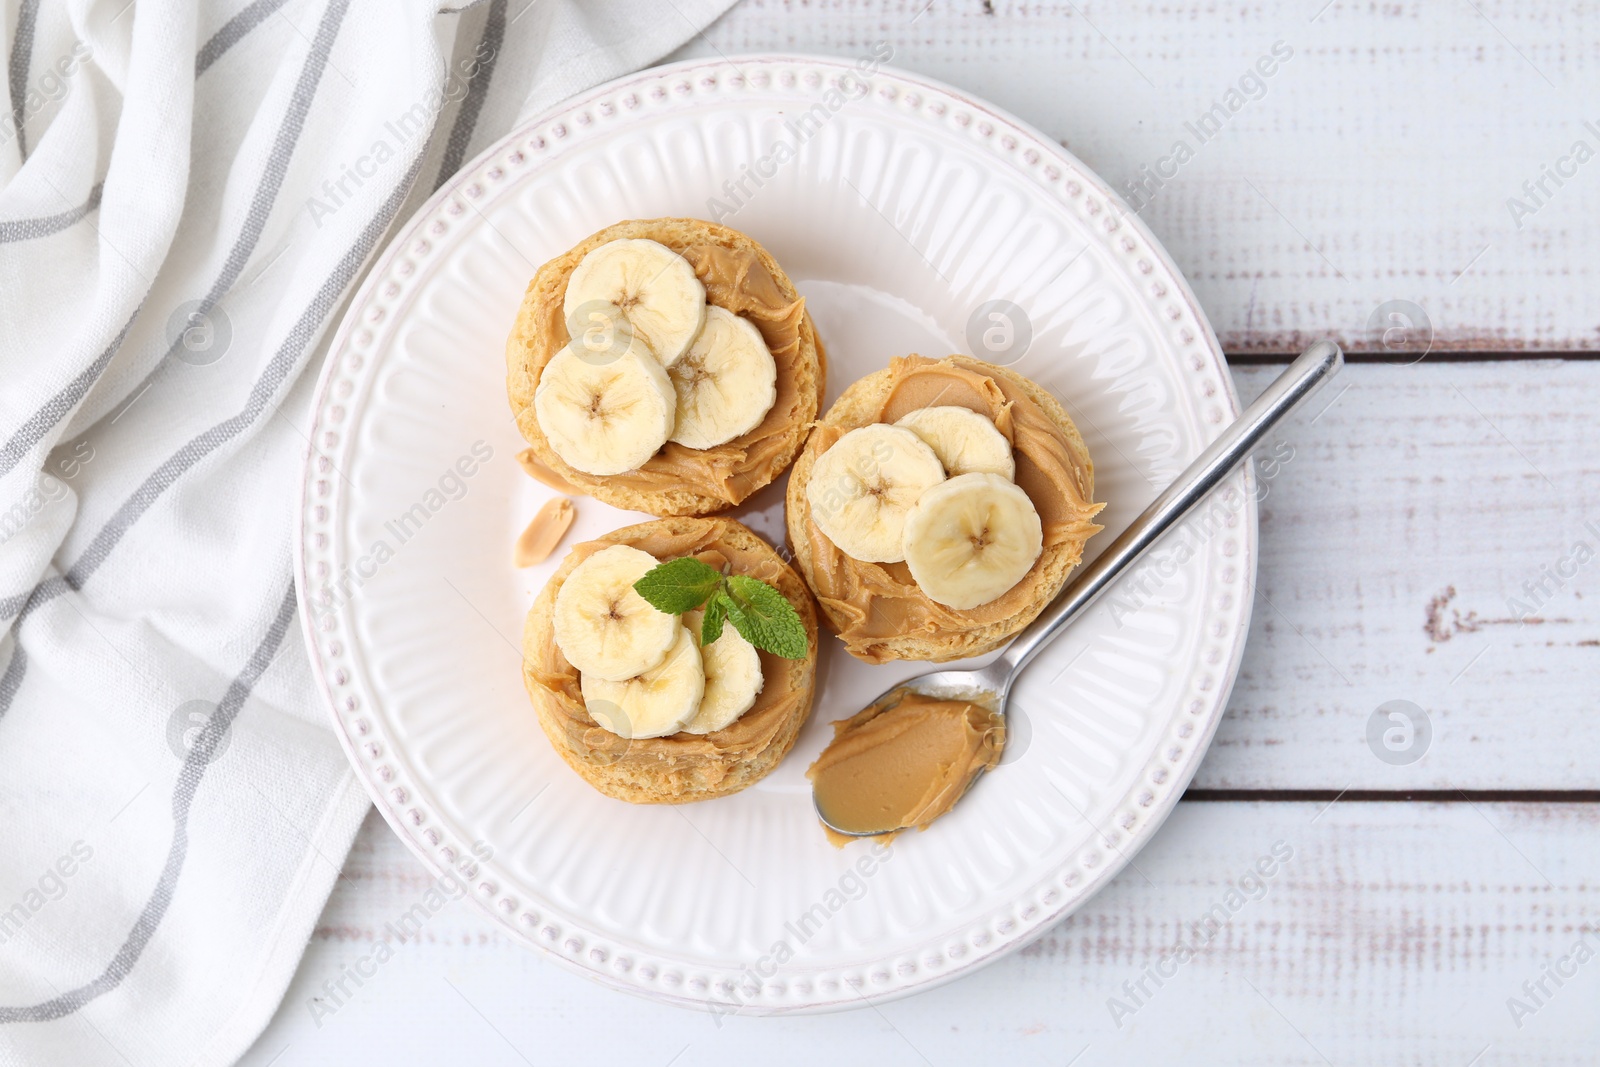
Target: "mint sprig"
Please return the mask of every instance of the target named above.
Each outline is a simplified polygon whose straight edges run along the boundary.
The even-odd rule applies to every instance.
[[[770,583],[745,575],[726,575],[692,556],[661,563],[635,582],[634,589],[650,604],[663,612],[679,615],[703,606],[705,610],[699,639],[703,648],[718,639],[725,623],[731,623],[737,632],[757,648],[788,659],[805,659],[810,645],[805,627],[790,601]]]

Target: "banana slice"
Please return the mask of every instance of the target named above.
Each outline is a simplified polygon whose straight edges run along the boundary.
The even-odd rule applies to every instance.
[[[608,329],[583,333],[548,362],[541,375],[534,401],[536,419],[553,449],[570,466],[591,475],[612,475],[639,468],[665,444],[675,427],[676,394],[666,372],[633,333],[625,320],[618,319]]]
[[[682,627],[677,617],[660,611],[639,596],[632,585],[659,562],[650,554],[630,546],[614,545],[595,553],[577,566],[566,579],[555,598],[553,619],[556,644],[569,662],[581,672],[583,679],[619,681],[637,676],[662,664]]]
[[[1011,589],[1027,574],[1042,551],[1042,523],[1033,504],[1023,489],[995,474],[973,473],[954,477],[924,492],[906,517],[904,527],[906,562],[916,583],[929,598],[952,609],[965,610],[988,603]]]
[[[1015,465],[1011,445],[988,418],[967,408],[956,406],[936,406],[916,410],[899,419],[895,425],[909,429],[931,447],[951,477],[969,473],[991,473],[1009,480],[1014,479]]]
[[[666,736],[678,732],[699,710],[705,688],[705,678],[698,641],[674,616],[667,616],[677,634],[664,660],[653,669],[622,681],[611,681],[585,674],[580,678],[580,689],[590,716],[601,726],[620,737],[634,739]]]
[[[691,448],[704,449],[720,445],[757,427],[776,401],[776,364],[762,336],[751,322],[723,308],[708,305],[704,327],[681,359],[671,365],[668,373],[677,393],[676,426],[670,440]]]
[[[707,734],[727,727],[753,706],[764,685],[764,678],[759,653],[731,624],[725,624],[719,637],[709,645],[700,647],[705,679],[704,693],[697,713],[682,728],[686,733]],[[684,624],[697,642],[704,613],[702,609],[683,614]]]
[[[944,468],[935,452],[910,430],[878,423],[849,431],[817,459],[805,490],[816,526],[846,555],[865,562],[898,562],[906,559],[902,546],[902,532],[906,515],[924,491],[944,481]]]
[[[662,244],[647,239],[619,239],[590,250],[570,275],[563,303],[563,314],[574,336],[590,322],[586,313],[596,306],[615,305],[663,367],[672,365],[682,356],[701,329],[706,313],[706,290],[688,261]]]

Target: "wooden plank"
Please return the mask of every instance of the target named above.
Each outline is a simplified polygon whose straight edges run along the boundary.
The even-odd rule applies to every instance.
[[[1600,554],[1600,471],[1591,413],[1600,403],[1600,366],[1593,361],[1351,367],[1278,437],[1293,452],[1266,484],[1261,509],[1261,558],[1251,636],[1228,712],[1194,785],[1209,788],[1436,789],[1585,789],[1600,785],[1592,754],[1600,744],[1594,677],[1600,662],[1600,566],[1581,560]],[[1407,700],[1424,710],[1432,734],[1425,747],[1414,734],[1416,761],[1368,743],[1367,724],[1380,705]],[[1240,396],[1254,397],[1277,372],[1273,367],[1236,369]]]
[[[367,821],[278,1014],[243,1063],[252,1067],[387,1062],[730,1064],[812,1064],[828,1049],[849,1063],[905,1064],[987,1062],[1094,1065],[1132,1063],[1316,1065],[1337,1064],[1590,1065],[1599,1031],[1600,962],[1572,955],[1580,941],[1597,953],[1600,805],[1184,804],[1111,886],[1032,945],[968,978],[909,999],[842,1014],[784,1019],[722,1019],[617,994],[559,968],[507,939],[467,903],[446,903],[382,964],[371,963],[387,927],[425,898],[431,880],[375,815]],[[1568,973],[1557,986],[1547,967]]]
[[[1489,0],[1467,4],[1357,4],[1334,0],[1279,4],[1009,2],[982,0],[745,0],[677,57],[782,50],[859,57],[880,39],[894,47],[893,66],[946,81],[1001,105],[1062,142],[1126,196],[1178,261],[1229,352],[1289,351],[1330,332],[1353,348],[1381,348],[1381,329],[1367,324],[1391,300],[1422,307],[1439,349],[1572,351],[1600,349],[1600,326],[1592,302],[1600,261],[1600,161],[1575,162],[1576,141],[1600,154],[1600,69],[1589,46],[1594,20],[1580,8]],[[1146,193],[1128,191],[1134,180],[1146,181]],[[1218,103],[1222,118],[1200,121]]]

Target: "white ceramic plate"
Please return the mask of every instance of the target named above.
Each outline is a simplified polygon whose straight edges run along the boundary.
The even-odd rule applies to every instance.
[[[1250,475],[1233,478],[1238,504],[1214,534],[1192,534],[1193,552],[1164,549],[1032,665],[1016,691],[1009,758],[931,831],[903,835],[881,859],[864,843],[832,848],[815,823],[804,773],[838,720],[923,664],[860,665],[824,636],[815,709],[794,751],[770,777],[739,795],[682,807],[633,807],[598,794],[561,763],[540,731],[522,688],[518,645],[523,615],[568,545],[646,518],[581,498],[577,525],[552,561],[524,572],[510,566],[510,544],[551,491],[523,475],[513,457],[522,446],[504,393],[503,341],[535,267],[619,219],[736,210],[723,220],[762,241],[805,294],[829,353],[828,399],[896,354],[968,351],[968,319],[991,299],[1014,301],[1031,322],[1032,342],[1014,365],[1066,402],[1095,459],[1105,543],[1236,413],[1237,403],[1217,342],[1168,256],[1090,171],[1049,139],[992,107],[922,78],[809,57],[770,56],[660,67],[597,89],[516,131],[438,192],[377,260],[338,331],[320,384],[303,490],[297,575],[311,654],[347,752],[389,823],[431,868],[467,877],[474,897],[511,935],[611,986],[686,1005],[761,1013],[825,1010],[920,989],[967,972],[1027,942],[1101,888],[1162,821],[1196,768],[1222,711],[1245,642],[1256,549]],[[783,543],[781,481],[734,514],[776,543]]]

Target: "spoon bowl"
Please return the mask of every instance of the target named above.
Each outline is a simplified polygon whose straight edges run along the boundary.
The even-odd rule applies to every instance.
[[[973,670],[944,670],[921,675],[895,685],[868,703],[867,707],[897,703],[907,695],[915,694],[935,699],[970,702],[993,710],[1004,720],[1011,681],[1016,676],[998,661]],[[841,828],[836,820],[830,819],[815,788],[813,794],[814,806],[821,822],[834,833],[848,837],[871,837],[903,828],[875,829],[866,831]],[[966,792],[984,772],[982,768],[967,782]]]

